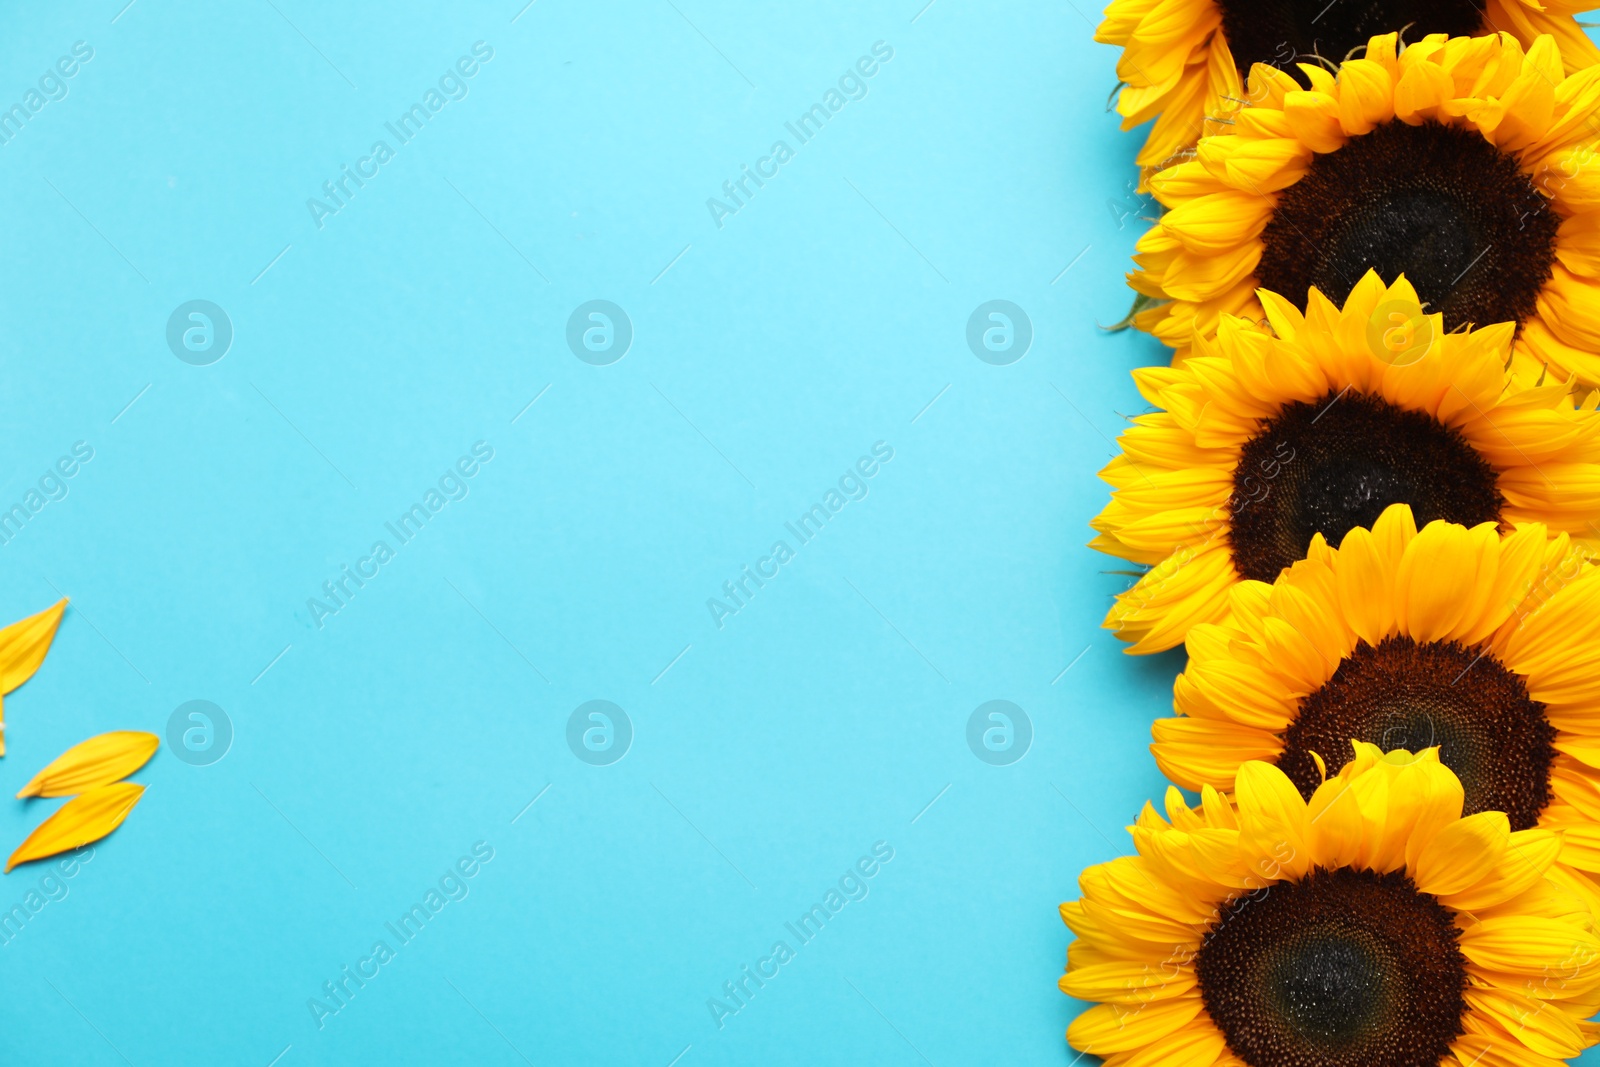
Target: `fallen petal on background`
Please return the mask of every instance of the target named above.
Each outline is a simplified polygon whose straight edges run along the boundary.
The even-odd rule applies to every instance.
[[[64,597],[49,609],[0,629],[0,698],[28,680],[41,664],[47,652],[68,600]],[[0,711],[0,757],[5,754],[3,711]]]
[[[150,733],[135,731],[115,731],[98,735],[73,746],[49,764],[17,793],[17,798],[70,796],[126,778],[145,764],[159,747],[159,737]]]
[[[117,828],[141,797],[145,787],[137,783],[119,782],[92,789],[70,800],[35,830],[10,857],[5,868],[6,874],[19,864],[51,856],[101,839]]]
[[[10,693],[30,678],[42,663],[49,648],[68,600],[64,598],[51,607],[37,614],[14,623],[0,630],[0,695]]]

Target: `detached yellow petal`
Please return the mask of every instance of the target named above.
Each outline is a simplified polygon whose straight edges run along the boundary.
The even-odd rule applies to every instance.
[[[118,827],[141,797],[145,787],[137,783],[120,782],[94,788],[70,800],[35,830],[10,857],[5,868],[6,873],[19,864],[47,857],[100,840]]]
[[[43,662],[67,603],[64,597],[53,606],[37,614],[14,623],[0,630],[0,695],[10,693],[29,679]]]
[[[124,779],[144,765],[159,747],[159,737],[150,733],[135,731],[113,731],[96,736],[74,746],[55,759],[18,792],[17,798],[68,796]]]

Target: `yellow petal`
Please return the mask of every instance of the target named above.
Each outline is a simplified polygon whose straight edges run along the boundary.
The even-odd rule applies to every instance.
[[[1418,63],[1410,66],[1402,75],[1394,90],[1395,110],[1401,121],[1414,125],[1436,117],[1438,108],[1453,96],[1454,86],[1450,74],[1441,67],[1428,63]]]
[[[1352,135],[1367,134],[1377,125],[1390,119],[1394,115],[1393,84],[1389,71],[1379,62],[1371,59],[1358,59],[1342,63],[1338,77],[1340,90],[1339,103],[1339,117],[1344,133]]]
[[[70,800],[31,833],[10,857],[5,868],[6,873],[19,864],[47,857],[100,840],[118,827],[141,797],[145,787],[136,783],[120,782],[92,789]]]
[[[1422,530],[1404,553],[1396,575],[1395,594],[1399,628],[1419,642],[1442,640],[1450,634],[1467,606],[1462,590],[1473,590],[1472,579],[1477,577],[1476,560],[1471,559],[1471,539],[1466,528],[1436,520]]]
[[[1509,820],[1504,813],[1487,811],[1465,817],[1446,826],[1421,849],[1412,875],[1421,891],[1440,896],[1456,893],[1473,886],[1490,875],[1501,862],[1509,846],[1510,838]]]
[[[1097,1054],[1131,1051],[1174,1032],[1187,1024],[1201,1013],[1204,1005],[1197,995],[1132,1007],[1114,1004],[1100,1004],[1080,1014],[1068,1028],[1068,1042],[1081,1050],[1093,1049]]]
[[[1576,1020],[1545,1002],[1510,989],[1491,987],[1472,987],[1465,991],[1465,998],[1473,1011],[1489,1016],[1509,1035],[1513,1035],[1523,1044],[1540,1055],[1563,1060],[1579,1056],[1585,1044]]]
[[[37,614],[12,624],[0,631],[0,695],[10,693],[29,679],[41,664],[49,648],[67,603],[65,597],[53,606]]]
[[[1342,147],[1346,139],[1339,120],[1339,101],[1332,96],[1319,92],[1299,90],[1286,94],[1283,110],[1289,123],[1301,141],[1316,152],[1327,153]]]
[[[1306,839],[1307,805],[1287,776],[1274,765],[1261,761],[1248,761],[1237,772],[1235,785],[1241,825],[1240,850],[1252,863],[1254,873],[1271,881],[1300,878],[1310,868],[1310,850]]]
[[[1108,1003],[1140,1005],[1151,1001],[1172,999],[1187,994],[1194,989],[1197,981],[1193,970],[1177,966],[1165,969],[1154,968],[1146,961],[1116,960],[1093,965],[1075,967],[1058,979],[1058,986],[1063,993],[1081,1000]]]
[[[1562,851],[1563,841],[1555,831],[1536,827],[1512,834],[1503,864],[1482,881],[1457,893],[1439,897],[1442,903],[1456,911],[1481,914],[1523,895],[1542,882]]]
[[[126,778],[145,764],[159,747],[157,735],[135,731],[113,731],[96,736],[74,746],[55,759],[18,792],[17,798],[69,796]]]
[[[1358,799],[1350,790],[1348,779],[1342,776],[1328,779],[1324,773],[1324,780],[1314,793],[1308,805],[1307,825],[1312,862],[1322,867],[1333,869],[1350,865],[1360,855],[1367,828]],[[1315,754],[1320,769],[1325,767],[1322,757]]]
[[[1460,940],[1461,950],[1470,963],[1486,970],[1521,976],[1544,977],[1574,958],[1594,959],[1600,952],[1600,944],[1593,935],[1566,922],[1533,916],[1518,915],[1487,918],[1463,931]],[[1592,988],[1593,978],[1586,975],[1588,985]]]
[[[1150,747],[1158,765],[1170,779],[1191,790],[1210,785],[1232,789],[1236,770],[1248,760],[1274,760],[1283,749],[1282,741],[1271,733],[1232,723],[1182,717],[1157,719],[1152,726],[1154,742]]]
[[[1383,561],[1391,582],[1398,569],[1406,547],[1417,535],[1417,528],[1409,505],[1401,503],[1388,506],[1371,528],[1375,545]]]
[[[1188,199],[1172,207],[1160,222],[1165,230],[1191,252],[1218,254],[1235,249],[1258,235],[1271,219],[1275,205],[1272,199],[1250,192],[1227,190]]]
[[[1339,605],[1347,624],[1358,637],[1375,646],[1392,633],[1396,625],[1392,584],[1393,574],[1371,532],[1361,527],[1350,529],[1341,543],[1335,570]]]

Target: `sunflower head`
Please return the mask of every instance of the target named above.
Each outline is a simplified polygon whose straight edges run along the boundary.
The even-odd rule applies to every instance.
[[[1470,526],[1540,522],[1557,532],[1592,538],[1600,534],[1600,422],[1592,399],[1578,405],[1561,382],[1532,383],[1508,367],[1514,326],[1508,322],[1473,330],[1447,331],[1442,314],[1425,309],[1407,278],[1387,286],[1369,270],[1340,308],[1313,288],[1303,312],[1288,300],[1263,290],[1259,297],[1267,329],[1231,315],[1179,366],[1135,371],[1136,385],[1158,411],[1136,417],[1120,439],[1122,451],[1101,473],[1113,488],[1111,502],[1093,522],[1096,548],[1151,567],[1133,587],[1118,597],[1105,622],[1141,653],[1174,647],[1196,624],[1221,621],[1229,612],[1229,589],[1241,580],[1272,581],[1283,568],[1303,558],[1316,536],[1336,545],[1352,528],[1369,527],[1390,504],[1407,503],[1419,524],[1441,519]]]
[[[1125,129],[1155,119],[1137,162],[1150,173],[1186,156],[1200,137],[1224,130],[1240,106],[1250,104],[1242,87],[1258,65],[1272,67],[1310,86],[1304,65],[1328,66],[1361,50],[1374,35],[1397,34],[1467,37],[1503,32],[1528,48],[1542,35],[1549,35],[1558,47],[1561,68],[1571,73],[1600,63],[1600,53],[1572,16],[1595,6],[1592,0],[1574,0],[1556,5],[1528,0],[1359,0],[1337,4],[1301,3],[1296,0],[1112,0],[1095,38],[1120,47],[1118,108]]]
[[[1600,149],[1600,65],[1566,76],[1556,38],[1540,36],[1526,49],[1510,33],[1480,38],[1430,36],[1401,50],[1395,34],[1371,38],[1364,55],[1330,70],[1302,63],[1303,84],[1275,66],[1254,67],[1242,110],[1199,142],[1193,158],[1162,171],[1149,184],[1168,211],[1139,242],[1130,281],[1141,294],[1162,303],[1136,316],[1135,323],[1180,350],[1217,330],[1225,313],[1261,316],[1254,290],[1266,287],[1302,309],[1312,287],[1341,302],[1369,269],[1391,282],[1404,275],[1447,330],[1505,322],[1515,324],[1517,360],[1533,374],[1546,365],[1590,385],[1600,383],[1600,186],[1593,174]]]
[[[1436,521],[1418,531],[1409,508],[1396,504],[1369,529],[1354,528],[1335,549],[1317,536],[1306,558],[1284,571],[1274,583],[1242,582],[1233,589],[1229,621],[1198,626],[1188,636],[1189,663],[1174,685],[1176,717],[1156,721],[1152,751],[1163,771],[1179,785],[1230,790],[1250,760],[1271,761],[1307,798],[1350,757],[1351,738],[1382,750],[1431,747],[1462,782],[1466,813],[1504,812],[1512,829],[1551,828],[1568,836],[1562,867],[1579,875],[1572,885],[1600,906],[1600,832],[1600,628],[1600,570],[1591,551],[1537,524],[1523,524],[1504,534],[1488,523],[1473,527]]]
[[[1576,1055],[1595,1039],[1581,1024],[1600,1004],[1600,947],[1587,906],[1552,870],[1561,842],[1548,829],[1512,830],[1504,813],[1463,814],[1463,786],[1430,749],[1415,755],[1356,742],[1345,766],[1305,799],[1279,768],[1254,760],[1240,768],[1234,801],[1207,787],[1194,809],[1170,789],[1165,820],[1148,805],[1132,831],[1138,854],[1087,869],[1080,880],[1082,899],[1061,906],[1062,917],[1075,934],[1060,989],[1095,1004],[1068,1029],[1068,1042],[1113,1067],[1178,1064],[1248,1065],[1252,1067],[1464,1067],[1478,1063],[1539,1065]]]

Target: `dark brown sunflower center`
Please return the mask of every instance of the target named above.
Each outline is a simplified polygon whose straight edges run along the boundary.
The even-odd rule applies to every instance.
[[[1489,654],[1450,643],[1417,643],[1411,637],[1389,637],[1375,647],[1360,643],[1323,686],[1305,698],[1284,737],[1285,748],[1277,763],[1308,799],[1322,779],[1311,753],[1321,755],[1331,776],[1352,757],[1351,739],[1369,742],[1386,750],[1417,751],[1438,745],[1441,761],[1460,777],[1465,791],[1464,814],[1503,810],[1515,831],[1532,827],[1551,798],[1550,777],[1556,732],[1547,719],[1544,705],[1530,698],[1524,681]]]
[[[1462,1031],[1466,970],[1451,912],[1430,895],[1419,892],[1402,870],[1382,876],[1369,871],[1316,869],[1300,881],[1280,883],[1229,903],[1206,937],[1194,962],[1205,1007],[1235,1055],[1254,1067],[1435,1067]]]
[[[1376,396],[1349,391],[1330,395],[1313,404],[1296,403],[1285,406],[1244,445],[1234,475],[1229,535],[1235,569],[1245,578],[1273,582],[1283,567],[1303,558],[1314,534],[1320,533],[1336,547],[1350,528],[1371,527],[1385,508],[1394,503],[1409,503],[1418,527],[1439,518],[1469,526],[1499,519],[1503,503],[1494,469],[1457,432],[1426,413],[1398,407]]]
[[[1473,0],[1221,0],[1224,33],[1234,60],[1242,76],[1258,61],[1297,74],[1295,62],[1312,62],[1315,56],[1338,62],[1354,49],[1364,47],[1372,36],[1405,30],[1407,39],[1415,41],[1428,34],[1444,32],[1452,36],[1476,35],[1484,23],[1484,10]]]
[[[1416,127],[1393,120],[1333,152],[1317,155],[1306,175],[1283,192],[1263,236],[1264,251],[1255,276],[1260,284],[1304,308],[1310,286],[1340,305],[1369,268],[1390,284],[1403,272],[1429,312],[1442,312],[1446,330],[1511,321],[1521,323],[1534,313],[1538,294],[1551,275],[1559,218],[1513,159],[1470,130],[1430,122]]]

